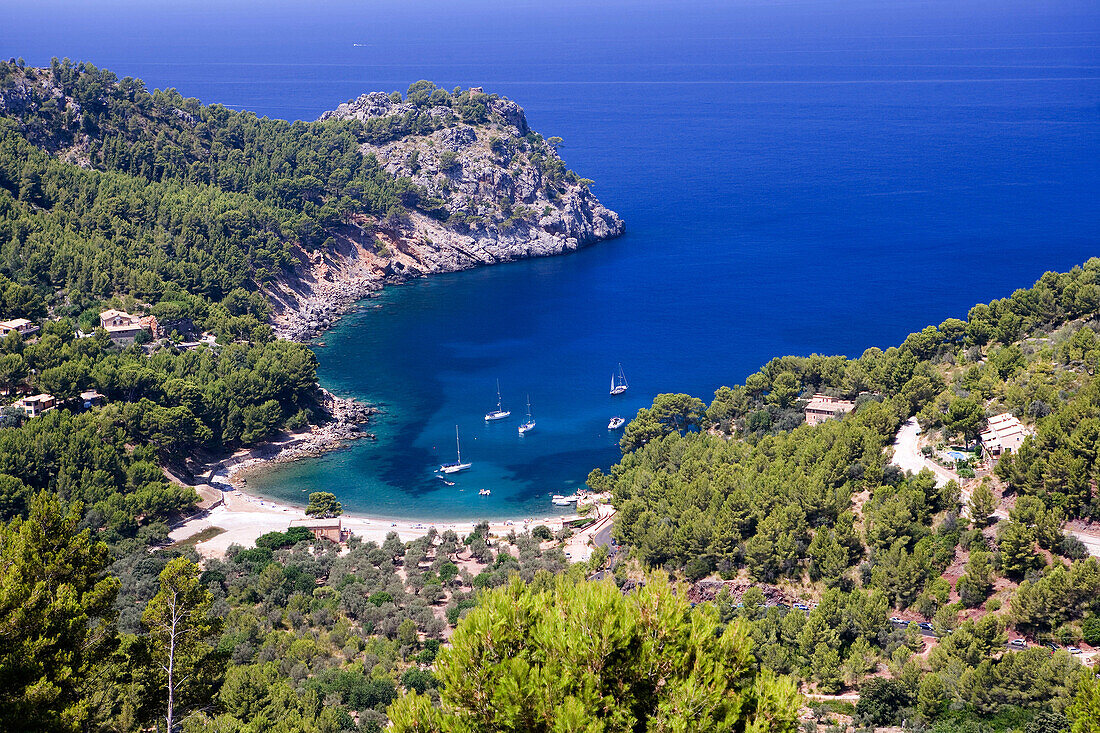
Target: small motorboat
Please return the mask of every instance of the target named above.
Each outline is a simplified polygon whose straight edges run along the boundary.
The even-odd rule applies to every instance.
[[[477,493],[482,496],[486,496],[491,495],[491,490],[487,489],[482,489]]]
[[[507,418],[511,413],[502,409],[502,402],[499,384],[499,380],[497,380],[497,390],[498,396],[497,409],[493,411],[486,413],[484,417],[485,421],[495,421]]]
[[[611,418],[608,424],[608,430],[616,430],[622,428],[626,421],[625,419],[619,416],[616,416]]]
[[[571,504],[575,504],[577,502],[578,498],[576,494],[568,496],[562,495],[553,495],[552,500],[552,504],[560,506],[567,506]]]

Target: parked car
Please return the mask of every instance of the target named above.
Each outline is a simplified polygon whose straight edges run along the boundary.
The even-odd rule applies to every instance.
[[[929,622],[921,622],[918,624],[921,629],[928,631],[932,631],[934,626]]]
[[[1012,640],[1008,645],[1019,648],[1026,648],[1027,645],[1025,640],[1021,638],[1017,638]]]
[[[809,607],[807,605],[799,603],[793,604],[793,608],[798,610],[805,611],[809,611]]]
[[[897,625],[903,625],[907,626],[908,622],[901,618],[896,616],[890,618],[890,622]]]
[[[1079,647],[1071,646],[1067,648],[1067,649],[1070,653],[1075,655],[1080,653],[1081,655],[1082,651]]]

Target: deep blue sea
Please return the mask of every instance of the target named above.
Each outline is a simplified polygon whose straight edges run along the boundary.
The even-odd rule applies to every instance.
[[[323,382],[335,391],[379,402],[387,411],[373,427],[379,440],[253,479],[253,489],[294,502],[319,487],[334,491],[350,510],[425,519],[546,515],[549,495],[579,487],[590,469],[617,460],[616,436],[605,430],[610,415],[630,415],[662,391],[686,391],[707,399],[719,385],[739,382],[775,354],[858,353],[898,343],[909,333],[1030,284],[1047,269],[1067,269],[1100,251],[1100,7],[1095,1],[944,1],[524,2],[61,2],[46,0],[0,8],[0,55],[45,65],[51,56],[79,58],[184,94],[273,117],[310,119],[363,91],[403,89],[422,77],[446,87],[481,85],[522,103],[535,130],[565,138],[562,156],[627,223],[628,235],[569,256],[482,269],[393,287],[340,324],[317,350]],[[453,456],[455,424],[474,468],[446,488],[431,471]],[[494,406],[497,378],[515,419],[487,426],[481,416]],[[621,361],[631,385],[625,397],[608,397],[609,375]],[[528,393],[539,425],[523,439],[515,431]]]

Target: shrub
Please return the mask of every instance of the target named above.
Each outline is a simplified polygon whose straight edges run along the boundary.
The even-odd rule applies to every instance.
[[[255,544],[257,548],[265,548],[274,550],[293,546],[299,542],[313,540],[313,535],[311,531],[305,527],[298,526],[296,527],[291,527],[285,532],[276,531],[264,534],[258,537]]]
[[[1093,614],[1086,618],[1082,624],[1082,635],[1085,642],[1094,647],[1100,646],[1100,616]]]
[[[685,568],[685,574],[688,579],[693,581],[697,581],[709,575],[713,570],[713,562],[708,558],[700,556],[690,561]]]
[[[452,579],[458,575],[458,567],[453,563],[448,561],[441,565],[439,569],[439,578],[444,583],[449,583]]]
[[[288,418],[286,422],[286,429],[293,431],[297,431],[305,429],[309,424],[309,414],[307,410],[301,409],[293,415]]]
[[[415,691],[420,694],[424,694],[429,689],[437,686],[437,680],[431,672],[417,667],[409,667],[402,676],[401,683],[406,689]]]
[[[899,722],[902,709],[912,704],[911,696],[903,683],[896,679],[872,678],[860,687],[860,698],[856,706],[856,715],[869,724],[886,726]]]

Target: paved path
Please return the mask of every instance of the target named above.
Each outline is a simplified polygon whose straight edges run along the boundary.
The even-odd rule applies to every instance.
[[[924,457],[918,447],[920,428],[916,418],[910,418],[901,426],[893,445],[895,451],[891,462],[904,470],[915,474],[926,468],[932,471],[936,477],[937,486],[942,486],[955,477],[945,469]]]
[[[587,561],[591,556],[595,546],[601,546],[600,538],[604,537],[609,545],[610,537],[610,531],[615,513],[614,507],[609,504],[595,504],[596,512],[599,518],[595,523],[583,530],[576,533],[568,540],[563,548],[568,558],[573,562]]]

